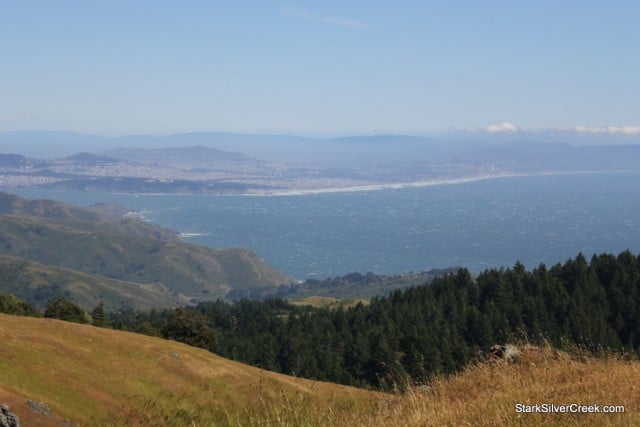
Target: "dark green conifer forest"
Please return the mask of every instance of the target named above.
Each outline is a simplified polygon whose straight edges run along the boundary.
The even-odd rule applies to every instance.
[[[158,335],[205,348],[223,356],[267,369],[309,378],[385,390],[428,382],[433,376],[453,373],[482,358],[491,345],[524,341],[534,344],[548,343],[558,348],[578,347],[598,353],[603,350],[624,353],[634,357],[640,356],[640,257],[626,251],[616,256],[608,254],[596,255],[589,261],[581,254],[575,258],[549,268],[542,265],[530,271],[518,262],[513,268],[487,270],[474,277],[465,269],[434,279],[431,284],[397,291],[348,308],[323,309],[295,306],[279,299],[260,301],[242,300],[233,304],[220,301],[199,303],[196,307],[144,312],[122,311],[108,314],[111,327]]]

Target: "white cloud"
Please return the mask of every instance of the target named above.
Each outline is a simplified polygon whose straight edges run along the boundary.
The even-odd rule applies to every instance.
[[[596,127],[580,126],[576,126],[574,130],[578,133],[582,133],[597,134],[606,133],[606,128]]]
[[[512,123],[506,121],[499,124],[495,124],[488,126],[485,130],[490,133],[514,133],[519,131],[520,130],[517,126]]]
[[[632,135],[640,135],[640,126],[616,126],[598,127],[576,126],[575,131],[578,133],[605,134]]]
[[[348,28],[361,30],[366,28],[366,25],[358,21],[354,20],[347,19],[339,17],[332,17],[322,16],[299,10],[288,8],[282,10],[288,15],[311,21],[326,24]]]
[[[617,134],[632,135],[636,135],[640,134],[640,126],[623,126],[619,127],[613,126],[611,126],[607,128],[607,129],[609,133]]]

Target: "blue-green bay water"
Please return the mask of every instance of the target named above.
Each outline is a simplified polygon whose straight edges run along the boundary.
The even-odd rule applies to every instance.
[[[287,196],[216,196],[132,195],[35,191],[13,192],[26,197],[51,198],[82,206],[97,202],[118,203],[133,209],[142,210],[150,221],[181,231],[190,242],[220,248],[247,247],[258,253],[265,261],[299,279],[328,277],[354,272],[397,273],[452,266],[464,266],[476,272],[490,267],[511,266],[519,259],[530,269],[541,263],[549,265],[564,261],[581,251],[586,255],[630,249],[637,254],[640,250],[640,173],[592,173],[586,174],[531,176],[490,179],[473,182],[391,190]]]

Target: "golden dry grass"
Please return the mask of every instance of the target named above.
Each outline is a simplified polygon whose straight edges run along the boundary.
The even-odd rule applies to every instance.
[[[284,417],[278,411],[282,408],[307,408],[330,420],[333,412],[347,413],[349,408],[373,406],[381,394],[347,387],[295,378],[250,367],[180,343],[134,334],[53,320],[0,315],[0,402],[10,402],[12,410],[22,418],[32,415],[23,403],[27,399],[46,402],[56,414],[84,425],[182,425],[241,424],[253,420],[257,423],[264,419],[262,412],[273,409],[273,417]],[[296,409],[289,416],[307,417],[309,413]]]
[[[318,308],[337,308],[342,307],[346,308],[354,306],[360,303],[367,305],[370,300],[362,299],[340,299],[332,297],[322,296],[309,296],[304,298],[296,300],[290,300],[289,302],[294,305],[301,306],[312,306]]]
[[[150,337],[51,320],[0,315],[0,402],[8,403],[28,426],[60,425],[60,420],[66,418],[83,425],[145,426],[276,425],[433,426],[553,425],[640,425],[640,363],[615,359],[574,358],[551,349],[526,348],[519,363],[488,363],[470,367],[458,375],[439,379],[423,390],[416,389],[404,395],[391,395],[301,379],[264,371],[224,359],[210,353],[178,343]],[[531,403],[625,405],[625,414],[516,414],[515,403]],[[43,417],[32,412],[25,405],[25,399],[46,402],[54,412],[54,417]]]
[[[324,296],[309,296],[302,299],[296,300],[291,300],[290,302],[295,305],[304,305],[321,306],[336,305],[341,301],[337,298]]]
[[[640,362],[623,361],[618,358],[598,359],[587,357],[573,357],[549,348],[540,348],[526,346],[518,363],[490,362],[470,367],[463,372],[449,378],[438,379],[425,391],[417,391],[410,393],[391,407],[389,412],[403,425],[491,426],[497,425],[516,426],[546,425],[579,426],[640,425]],[[545,413],[517,413],[514,406],[518,403],[529,405],[551,403],[557,405],[571,404],[592,405],[625,405],[625,414]]]

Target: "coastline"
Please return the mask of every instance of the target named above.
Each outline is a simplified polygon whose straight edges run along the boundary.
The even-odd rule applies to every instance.
[[[368,192],[375,191],[420,188],[432,186],[461,184],[496,179],[543,176],[583,175],[604,174],[640,173],[633,170],[586,170],[582,171],[555,171],[528,173],[514,173],[490,175],[479,175],[464,177],[413,181],[352,185],[328,187],[302,188],[292,188],[277,190],[259,190],[254,192],[236,193],[203,193],[171,192],[167,193],[159,192],[150,193],[140,192],[93,192],[66,190],[45,189],[34,187],[6,188],[0,186],[0,191],[15,194],[34,192],[41,192],[47,194],[65,193],[108,194],[114,196],[150,197],[179,196],[199,196],[212,197],[229,196],[236,197],[240,196],[249,197],[273,197],[313,195],[337,193]]]
[[[630,173],[635,172],[630,170],[588,170],[586,171],[557,171],[534,173],[519,173],[492,175],[485,175],[466,177],[393,183],[382,183],[366,185],[301,189],[276,190],[267,192],[246,193],[237,195],[253,197],[290,196],[298,196],[337,193],[365,192],[385,190],[418,188],[441,185],[454,185],[496,179],[523,177],[548,176],[577,175],[621,173]]]
[[[637,251],[637,222],[633,213],[638,211],[637,183],[640,172],[624,170],[610,171],[575,171],[488,175],[436,180],[334,188],[294,189],[278,198],[268,195],[215,195],[103,193],[86,193],[39,190],[17,191],[24,197],[57,199],[81,207],[97,202],[112,203],[150,212],[148,221],[182,233],[181,238],[196,244],[217,248],[249,247],[273,265],[293,277],[304,278],[312,271],[322,278],[346,274],[355,271],[391,274],[457,265],[479,272],[493,266],[511,266],[518,260],[531,267],[572,256],[576,253],[618,252],[627,248]],[[418,234],[410,225],[389,233],[389,221],[383,221],[383,229],[351,215],[306,209],[335,203],[358,214],[367,210],[352,201],[378,190],[381,198],[389,196],[394,200],[424,200],[422,196],[438,188],[428,202],[432,209],[407,217],[431,223],[416,223]],[[530,206],[542,217],[568,200],[574,200],[568,211],[556,211],[572,229],[547,229],[547,224],[532,216],[537,228],[534,234],[515,234],[520,216],[505,210],[515,200],[504,198],[504,192],[497,195],[503,202],[490,206],[484,203],[489,197],[477,192],[492,184],[500,185],[510,194],[518,196],[522,206]],[[470,234],[475,228],[478,213],[489,209],[498,209],[483,221],[488,230],[496,230],[496,235],[488,239]],[[537,184],[561,188],[551,192],[552,199],[541,200],[536,192],[524,196],[520,190],[534,188]],[[352,234],[354,224],[375,236],[383,236],[387,245],[399,244],[391,251],[384,245],[379,247],[376,239],[359,240],[360,233]],[[577,187],[594,190],[606,203],[589,198],[585,200],[561,189]],[[468,252],[463,254],[455,250],[434,250],[433,245],[451,240],[453,235]],[[604,205],[616,206],[615,229],[608,228],[602,220]],[[462,195],[476,194],[476,208],[459,198],[447,199],[448,193]],[[620,193],[602,192],[612,185],[624,189],[625,199],[615,199]],[[187,215],[172,212],[179,205],[193,210]],[[290,216],[281,221],[274,215],[283,212]],[[508,177],[513,177],[513,185],[504,185]],[[322,226],[328,215],[332,226]],[[436,185],[452,185],[463,184],[456,187],[436,187]],[[548,230],[553,238],[544,237]],[[330,249],[322,247],[327,241]],[[473,184],[476,180],[487,184]],[[375,217],[386,217],[374,212]],[[544,245],[535,242],[544,239]],[[296,193],[307,197],[295,197]],[[531,211],[523,208],[522,213]]]

